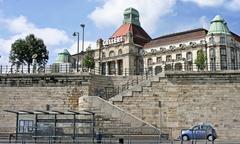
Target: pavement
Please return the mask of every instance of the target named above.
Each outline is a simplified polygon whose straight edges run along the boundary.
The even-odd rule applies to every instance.
[[[153,138],[155,139],[153,139],[141,137],[122,137],[124,141],[124,144],[240,144],[240,140],[215,140],[214,143],[209,141],[204,140],[192,141],[185,141],[183,142],[175,140],[176,141],[161,140]],[[70,144],[74,143],[72,139],[66,139],[56,140],[54,143],[54,140],[45,139],[45,140],[42,139],[40,140],[41,139],[37,140],[37,143],[42,144],[58,143],[65,144]],[[118,137],[119,138],[114,137],[116,138],[103,138],[101,141],[102,144],[120,144],[119,141],[120,138]],[[78,139],[76,139],[75,144],[93,144],[92,139],[85,137],[86,138],[82,137]],[[35,143],[34,140],[20,140],[16,143],[13,140],[12,143],[18,144],[31,144]],[[5,144],[9,142],[8,139],[2,140],[4,139],[0,139],[0,144]],[[96,139],[95,142],[96,144]]]

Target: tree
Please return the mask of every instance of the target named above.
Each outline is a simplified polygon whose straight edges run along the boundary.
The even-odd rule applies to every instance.
[[[32,34],[29,35],[24,38],[26,39],[19,39],[14,42],[11,47],[10,58],[9,56],[10,62],[12,65],[16,65],[17,67],[17,68],[22,64],[27,65],[28,67],[28,73],[30,73],[30,65],[32,64],[33,60],[32,56],[36,54],[36,58],[35,58],[38,65],[41,66],[45,65],[47,63],[49,56],[48,57],[48,52],[44,43],[42,39],[37,38]]]
[[[198,70],[204,70],[205,67],[206,57],[202,49],[198,51],[197,54],[197,59],[195,59],[195,63],[198,68]]]
[[[93,54],[93,51],[92,51],[90,46],[89,46],[86,51],[86,53],[83,60],[83,64],[86,68],[91,69],[92,69],[96,66],[95,65]]]

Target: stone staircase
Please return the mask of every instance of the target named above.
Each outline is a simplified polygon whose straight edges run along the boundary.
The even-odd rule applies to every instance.
[[[152,85],[152,83],[159,82],[160,80],[160,78],[164,78],[165,77],[164,73],[160,73],[160,74],[150,77],[147,79],[145,79],[136,84],[129,87],[129,88],[122,92],[116,95],[109,99],[109,103],[110,102],[114,104],[114,102],[122,102],[124,97],[132,97],[134,92],[139,92],[139,93],[143,91],[145,89],[147,89],[151,87]]]
[[[99,97],[95,96],[81,96],[79,100],[79,110],[89,110],[95,113],[96,117],[96,129],[102,131],[106,134],[119,135],[129,135],[127,134],[136,135],[160,135],[161,131],[157,128],[156,127],[129,113],[116,106],[105,100]]]

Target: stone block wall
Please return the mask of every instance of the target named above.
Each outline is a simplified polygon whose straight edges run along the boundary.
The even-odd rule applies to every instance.
[[[0,132],[3,132],[10,127],[12,127],[11,131],[12,129],[13,131],[16,124],[16,116],[17,115],[2,111],[5,110],[27,110],[31,111],[38,110],[46,110],[46,105],[50,105],[50,110],[53,110],[66,111],[70,109],[74,110],[78,108],[79,105],[78,100],[82,95],[88,95],[88,86],[84,86],[76,87],[66,86],[68,87],[0,87]]]
[[[213,76],[193,75],[186,76],[181,78],[183,76],[163,78],[158,82],[152,82],[151,86],[147,87],[142,87],[142,92],[133,92],[133,96],[124,96],[122,101],[115,101],[114,104],[119,107],[129,112],[145,121],[154,125],[161,129],[168,128],[173,130],[173,138],[176,138],[179,134],[181,128],[188,128],[195,124],[202,122],[211,123],[216,129],[220,139],[239,139],[240,135],[240,113],[239,115],[240,107],[240,85],[237,75]]]

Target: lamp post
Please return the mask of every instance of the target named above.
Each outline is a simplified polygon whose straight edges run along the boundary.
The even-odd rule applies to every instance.
[[[79,65],[79,32],[74,32],[73,35],[74,37],[77,36],[77,72],[79,72],[79,67],[78,69]]]
[[[80,25],[82,28],[82,54],[84,57],[83,51],[84,53],[84,32],[85,24],[80,24]],[[83,66],[84,68],[83,61],[83,57],[82,60],[82,72],[83,70]]]

